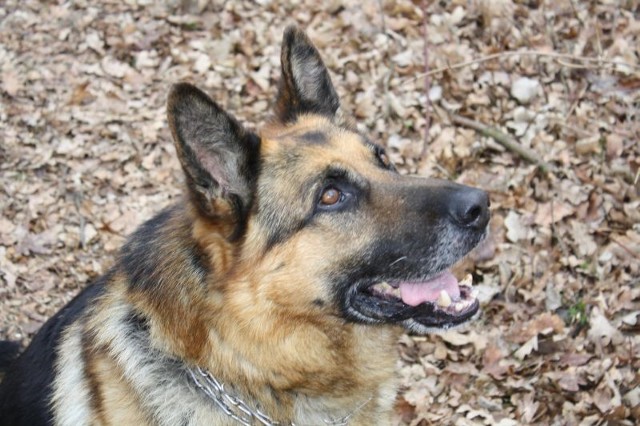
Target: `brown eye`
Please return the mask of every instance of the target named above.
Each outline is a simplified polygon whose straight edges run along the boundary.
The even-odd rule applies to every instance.
[[[324,190],[321,196],[320,202],[322,205],[329,206],[334,205],[340,201],[342,195],[340,191],[333,187],[329,187]]]

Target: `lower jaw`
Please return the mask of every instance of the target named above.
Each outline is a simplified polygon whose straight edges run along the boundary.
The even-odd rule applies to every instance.
[[[476,299],[467,310],[459,315],[453,316],[444,312],[439,312],[438,308],[430,307],[424,307],[421,309],[431,309],[430,314],[417,315],[409,316],[408,311],[417,309],[415,307],[407,306],[406,310],[399,310],[393,314],[385,315],[379,312],[373,312],[363,313],[361,309],[357,309],[352,305],[350,309],[350,316],[357,321],[373,324],[384,324],[402,326],[408,331],[420,334],[427,334],[435,332],[442,331],[461,326],[469,322],[479,315],[479,304]]]
[[[435,323],[428,320],[421,320],[421,318],[409,318],[402,322],[406,329],[412,330],[412,331],[419,328],[429,330],[428,332],[437,331],[443,331],[465,325],[478,316],[480,312],[479,303],[476,301],[467,312],[464,313],[459,317],[448,319]]]
[[[464,327],[474,320],[474,319],[480,315],[478,310],[473,316],[466,320],[458,323],[442,324],[443,325],[434,326],[426,325],[416,321],[414,319],[410,319],[403,321],[400,325],[408,332],[412,334],[419,335],[436,334],[445,332],[449,330],[460,328]]]

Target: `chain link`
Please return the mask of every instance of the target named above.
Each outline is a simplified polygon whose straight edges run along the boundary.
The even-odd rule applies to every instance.
[[[285,426],[281,423],[273,420],[267,415],[258,409],[253,409],[238,397],[232,395],[225,389],[223,384],[212,376],[206,371],[198,367],[194,367],[187,370],[195,385],[210,399],[228,416],[244,426],[253,426],[257,425],[270,426]],[[324,419],[323,422],[329,426],[347,426],[350,418],[359,410],[367,404],[372,398],[369,398],[348,415],[336,420]],[[286,426],[296,426],[293,422]]]

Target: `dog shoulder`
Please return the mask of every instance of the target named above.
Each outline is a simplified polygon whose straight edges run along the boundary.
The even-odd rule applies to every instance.
[[[45,425],[51,423],[51,413],[50,402],[58,357],[57,348],[64,342],[66,329],[83,316],[88,305],[104,291],[104,284],[110,278],[108,274],[86,288],[59,312],[45,323],[26,350],[14,361],[0,385],[0,425]],[[79,369],[77,365],[67,365],[67,368]]]
[[[74,323],[66,329],[59,345],[52,396],[54,417],[60,424],[184,424],[187,419],[216,419],[218,415],[207,401],[195,396],[185,368],[185,354],[178,351],[176,341],[185,341],[187,334],[193,340],[198,340],[192,321],[188,320],[182,303],[194,304],[203,288],[202,282],[208,271],[204,255],[191,237],[189,211],[174,204],[140,226],[124,245],[106,289],[91,307],[83,322]],[[184,318],[183,330],[176,331],[176,318]],[[178,299],[175,292],[182,293]]]

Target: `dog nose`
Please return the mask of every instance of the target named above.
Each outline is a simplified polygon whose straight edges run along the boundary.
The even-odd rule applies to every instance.
[[[450,216],[456,224],[462,227],[466,227],[479,230],[483,229],[487,226],[489,219],[489,210],[490,202],[488,194],[484,191],[474,188],[463,186],[456,191],[449,199],[449,212]]]

